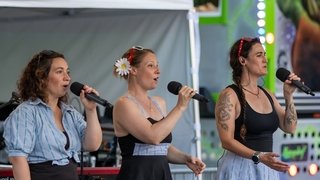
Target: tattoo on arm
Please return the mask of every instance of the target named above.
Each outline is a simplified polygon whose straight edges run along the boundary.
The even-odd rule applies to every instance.
[[[230,101],[230,94],[222,94],[220,98],[219,102],[216,107],[217,109],[217,114],[216,114],[218,118],[217,117],[217,122],[224,130],[228,131],[228,126],[226,122],[226,121],[230,120],[231,116],[230,112],[231,112],[233,106]]]
[[[286,125],[290,126],[298,124],[297,123],[297,116],[295,108],[293,103],[291,101],[286,107],[286,112],[285,121]]]

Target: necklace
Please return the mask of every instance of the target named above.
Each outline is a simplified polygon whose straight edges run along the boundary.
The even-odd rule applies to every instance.
[[[242,88],[242,89],[248,92],[253,95],[255,95],[258,99],[259,97],[259,93],[260,91],[258,87],[258,91],[259,92],[255,93],[243,87]]]

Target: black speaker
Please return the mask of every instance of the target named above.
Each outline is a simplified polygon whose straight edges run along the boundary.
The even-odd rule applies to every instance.
[[[1,106],[0,111],[0,121],[4,121],[10,114],[18,105],[19,104],[12,104],[2,103],[0,106]]]
[[[210,92],[207,88],[203,87],[200,87],[199,90],[199,94],[200,94],[206,97],[209,101],[208,103],[200,102],[199,101],[200,114],[200,118],[213,118],[215,117],[214,112],[215,104],[212,97]]]

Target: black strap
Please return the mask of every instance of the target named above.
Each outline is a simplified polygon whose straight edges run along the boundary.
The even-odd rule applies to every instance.
[[[241,97],[241,93],[242,93],[240,89],[237,85],[233,84],[230,85],[226,87],[229,87],[233,89],[237,95],[239,102],[241,102],[241,98],[239,97]],[[257,87],[259,88],[264,92],[271,103],[273,107],[274,103],[273,100],[271,96],[263,87],[259,86]],[[243,108],[241,105],[241,114],[240,114],[241,116],[243,112]]]
[[[66,150],[69,149],[70,145],[70,140],[68,135],[66,131],[63,131],[63,133],[66,137],[67,142],[66,143],[65,148]]]
[[[229,85],[228,87],[232,88],[235,92],[237,96],[240,103],[241,103],[241,93],[242,93],[240,89],[237,85],[233,84]],[[244,113],[243,109],[243,106],[241,106],[240,117],[243,117],[243,111]]]

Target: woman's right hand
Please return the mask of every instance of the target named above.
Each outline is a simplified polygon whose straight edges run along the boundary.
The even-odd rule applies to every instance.
[[[179,92],[178,97],[177,107],[178,107],[183,110],[185,110],[187,107],[190,100],[196,93],[197,92],[193,89],[187,86],[182,86],[182,87]]]
[[[285,172],[289,169],[289,165],[279,160],[278,157],[281,157],[277,154],[272,152],[265,152],[267,153],[262,153],[259,157],[261,162],[263,163],[269,167],[273,169],[278,171]]]

